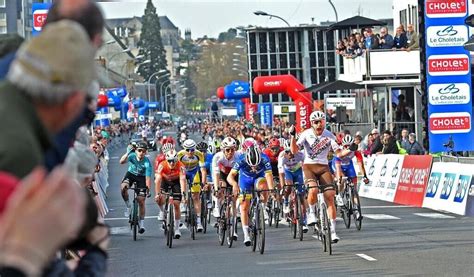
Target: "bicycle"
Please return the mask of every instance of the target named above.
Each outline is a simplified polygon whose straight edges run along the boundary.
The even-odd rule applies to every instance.
[[[187,199],[187,209],[186,214],[185,221],[187,224],[190,231],[191,236],[192,240],[195,240],[195,234],[197,231],[197,216],[194,207],[194,203],[193,201],[191,189],[192,185],[188,184]]]
[[[289,220],[290,226],[290,231],[294,240],[298,237],[301,242],[303,239],[304,214],[302,212],[301,208],[303,201],[302,196],[297,191],[298,183],[294,183],[293,185],[286,185],[283,187],[291,187],[290,199],[289,204],[290,211],[287,217],[288,222]]]
[[[352,215],[354,219],[354,223],[358,231],[362,230],[361,229],[363,216],[362,217],[360,201],[358,193],[353,183],[351,178],[343,177],[341,182],[344,182],[344,189],[342,192],[342,196],[344,204],[341,208],[341,215],[343,219],[345,225],[348,230],[350,228],[351,220]]]
[[[134,192],[134,196],[132,205],[131,210],[129,216],[130,229],[132,230],[133,236],[133,240],[136,241],[137,239],[137,235],[139,223],[139,214],[138,199],[138,195],[142,188],[138,188],[136,187],[137,183],[133,182],[130,187],[129,190],[133,190]]]
[[[268,200],[267,205],[268,221],[268,225],[272,227],[273,221],[275,224],[275,228],[278,228],[282,209],[282,205],[281,201],[277,201],[276,198],[270,197]],[[279,187],[279,180],[278,182],[276,178],[275,180],[275,187]]]
[[[166,245],[170,248],[172,248],[172,244],[174,233],[174,211],[173,198],[172,194],[162,192],[163,195],[165,195],[166,199],[165,205],[164,212],[166,216],[165,219],[162,224],[166,238]]]
[[[261,193],[266,192],[275,191],[273,190],[255,190],[255,188],[252,192],[252,198],[250,203],[249,216],[249,228],[252,245],[252,251],[255,252],[258,244],[260,254],[264,254],[265,242],[265,219],[264,212],[265,206],[261,199]],[[246,201],[246,193],[244,193],[242,201]]]
[[[308,189],[313,188],[318,188],[319,190],[317,197],[318,204],[316,206],[316,216],[317,220],[315,226],[315,232],[318,238],[322,243],[323,247],[323,251],[329,253],[329,255],[332,255],[332,245],[331,232],[330,228],[331,224],[327,211],[327,205],[324,199],[324,194],[323,189],[325,186],[318,185],[314,186],[309,186]]]
[[[203,233],[206,233],[207,231],[207,227],[208,223],[210,223],[211,214],[210,210],[207,205],[208,200],[210,197],[209,198],[210,191],[202,191],[202,189],[200,194],[201,202],[201,219],[203,227]]]
[[[225,234],[227,230],[227,243],[229,248],[231,248],[234,240],[236,240],[233,236],[235,232],[236,224],[237,224],[236,219],[234,207],[232,191],[232,187],[219,188],[221,189],[225,189],[224,201],[223,202],[220,209],[220,215],[218,219],[217,218],[218,227],[217,231],[220,245],[222,246],[226,237]]]

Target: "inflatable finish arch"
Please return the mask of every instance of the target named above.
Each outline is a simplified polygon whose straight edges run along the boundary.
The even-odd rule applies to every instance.
[[[310,126],[309,116],[312,110],[312,98],[311,93],[306,92],[302,92],[305,88],[293,75],[276,75],[274,76],[268,76],[256,77],[253,82],[253,91],[257,94],[272,94],[285,92],[294,102],[296,106],[296,128],[299,133]]]

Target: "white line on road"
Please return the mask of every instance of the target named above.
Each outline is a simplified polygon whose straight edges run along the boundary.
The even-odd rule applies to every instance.
[[[415,213],[413,214],[419,216],[424,217],[440,219],[452,219],[456,217],[448,215],[437,213]]]
[[[363,254],[355,254],[358,256],[369,261],[377,261],[376,259],[367,255]]]
[[[389,208],[414,208],[411,206],[391,206],[385,205],[387,206],[362,206],[363,209],[372,209]]]
[[[106,218],[103,220],[107,221],[122,220],[128,220],[128,218],[122,217],[118,218]],[[157,219],[157,216],[146,216],[145,219]]]
[[[400,218],[393,216],[385,214],[364,214],[363,216],[367,218],[373,219],[376,220],[399,220]]]

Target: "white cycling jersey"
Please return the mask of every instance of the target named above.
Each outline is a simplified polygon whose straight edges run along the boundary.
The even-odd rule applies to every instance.
[[[304,152],[305,156],[304,163],[307,164],[322,164],[327,165],[328,161],[327,157],[330,149],[332,148],[334,152],[340,149],[335,137],[330,131],[324,130],[321,136],[317,136],[314,132],[312,128],[311,128],[304,131],[300,136],[297,142],[298,147],[304,147]]]
[[[234,163],[236,160],[237,155],[233,154],[235,155],[230,160],[226,159],[225,154],[221,151],[217,153],[213,156],[212,163],[212,172],[216,173],[221,172],[225,174],[228,174],[232,168]]]
[[[304,160],[304,154],[302,151],[298,151],[294,156],[293,158],[289,159],[285,156],[285,151],[283,151],[279,154],[278,161],[278,172],[280,173],[284,173],[284,169],[289,171],[294,172],[301,168],[302,163]]]

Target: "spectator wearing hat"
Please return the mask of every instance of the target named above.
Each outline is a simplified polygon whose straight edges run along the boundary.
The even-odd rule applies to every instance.
[[[371,132],[371,134],[373,138],[372,149],[371,147],[370,152],[369,154],[371,155],[379,153],[381,153],[383,148],[383,145],[380,138],[380,134],[378,129],[373,129]]]
[[[40,35],[22,45],[17,54],[10,68],[5,82],[0,83],[0,116],[3,120],[2,132],[0,132],[0,169],[21,178],[27,175],[36,166],[44,163],[44,152],[53,145],[51,137],[63,129],[77,117],[84,107],[86,96],[95,77],[94,50],[85,31],[79,24],[69,20],[63,20],[46,27]]]
[[[409,155],[424,155],[425,153],[425,151],[422,145],[417,141],[416,142],[416,137],[415,133],[410,133],[408,137],[408,144],[407,144],[405,149]]]
[[[399,152],[398,145],[397,147],[396,140],[392,134],[389,130],[385,130],[383,134],[383,146],[382,153],[385,154],[398,154]]]

